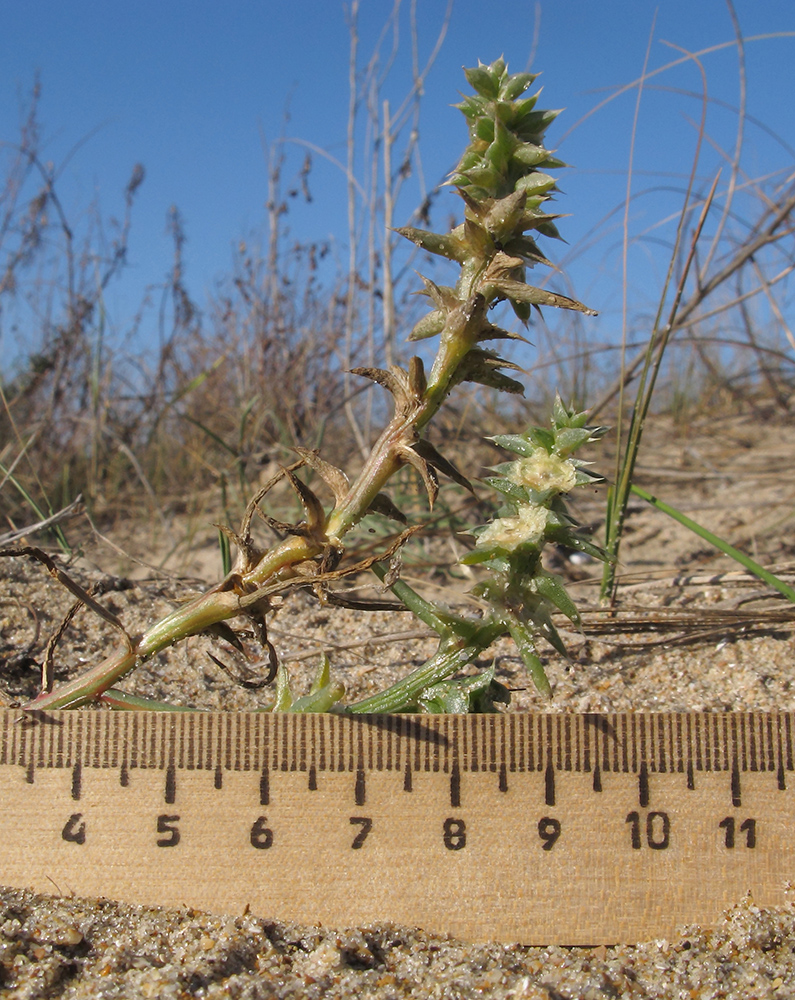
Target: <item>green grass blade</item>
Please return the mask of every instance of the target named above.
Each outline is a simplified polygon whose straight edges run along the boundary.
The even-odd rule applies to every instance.
[[[675,520],[740,564],[751,573],[775,589],[790,601],[795,603],[795,590],[789,586],[745,554],[684,514],[641,488],[633,484],[630,491]]]

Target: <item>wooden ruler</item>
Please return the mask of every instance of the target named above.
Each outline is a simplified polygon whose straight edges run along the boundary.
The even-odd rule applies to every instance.
[[[668,936],[683,922],[710,924],[749,891],[759,905],[782,904],[786,882],[795,876],[795,713],[418,716],[347,717],[332,715],[68,712],[0,713],[0,883],[44,892],[112,897],[135,903],[186,905],[212,911],[339,926],[389,920],[476,941],[581,944],[624,942]]]

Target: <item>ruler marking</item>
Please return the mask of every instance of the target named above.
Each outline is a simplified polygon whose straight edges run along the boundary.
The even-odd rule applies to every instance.
[[[639,804],[641,808],[646,808],[649,804],[650,798],[649,777],[647,765],[644,759],[641,763],[638,775],[638,792]]]
[[[585,714],[581,721],[583,736],[585,770],[590,773],[596,766],[601,766],[600,751],[600,742],[601,732],[597,721],[599,717],[594,714]]]
[[[45,747],[50,735],[50,731],[48,727],[43,727],[39,726],[33,728],[31,732],[31,746],[32,754],[35,759],[37,769],[41,769],[49,763],[45,755]]]
[[[597,760],[593,770],[592,789],[595,793],[601,793],[603,789],[600,766]]]
[[[60,766],[69,766],[63,764],[68,755],[64,753],[64,745],[65,739],[70,733],[66,726],[60,725],[56,727],[50,727],[53,731],[51,738],[51,745],[55,746],[55,753],[56,761],[60,760]]]
[[[519,728],[521,736],[521,740],[519,753],[522,764],[519,770],[525,773],[532,773],[535,769],[535,732],[537,720],[530,716],[521,716],[519,722]]]
[[[212,723],[212,719],[209,713],[200,713],[197,718],[195,733],[195,741],[196,766],[202,769],[214,770],[214,767],[205,765],[205,758],[208,730]]]
[[[327,728],[325,724],[319,725],[317,750],[318,754],[318,767],[324,773],[327,769]]]
[[[119,728],[118,721],[119,713],[113,712],[109,712],[107,716],[110,729],[111,751],[109,766],[113,769],[120,767],[122,756],[122,746],[119,739]]]
[[[317,772],[316,765],[313,763],[309,765],[308,774],[308,782],[307,782],[309,791],[316,791],[318,787],[317,778]]]
[[[461,776],[459,764],[457,759],[454,759],[450,773],[450,804],[452,808],[460,808],[461,804]]]
[[[154,768],[158,767],[158,734],[162,731],[159,716],[153,714],[145,723],[144,725],[149,737],[147,749],[147,755],[142,761],[142,766],[148,768]]]
[[[750,767],[751,771],[766,771],[766,744],[764,726],[757,725],[760,721],[743,712],[742,725],[744,732],[747,728],[749,736],[749,747]]]
[[[713,730],[719,721],[716,716],[707,716],[704,720],[702,728],[704,737],[704,759],[705,771],[709,773],[713,772]]]
[[[223,771],[220,765],[216,765],[214,772],[213,786],[217,790],[222,790],[223,786]]]
[[[733,807],[738,808],[741,806],[741,790],[740,769],[738,760],[735,758],[732,764],[731,775],[731,798]]]
[[[72,751],[69,755],[70,758],[81,755],[81,750],[86,754],[90,753],[90,748],[81,743],[84,733],[83,717],[84,713],[79,713],[70,727],[72,739]],[[90,763],[90,759],[87,756],[86,763]],[[73,762],[72,758],[69,763]]]
[[[544,774],[544,791],[545,805],[550,806],[555,806],[556,801],[555,771],[551,759],[546,767]]]
[[[314,728],[314,720],[316,717],[316,713],[311,713],[308,715],[301,715],[303,722],[296,727],[297,736],[294,739],[295,769],[303,773],[307,772],[309,764],[308,759],[308,728]]]
[[[364,768],[361,767],[357,769],[354,790],[354,798],[356,806],[361,806],[365,804],[366,800],[366,782]]]
[[[687,779],[686,786],[688,790],[695,790],[695,782],[693,764],[692,760],[688,760],[687,765]]]
[[[746,772],[750,762],[751,770],[756,770],[753,740],[753,733],[747,733],[745,725],[745,716],[741,715],[732,715],[730,721],[732,747],[731,752],[731,767],[732,771],[741,769]],[[749,736],[751,741],[749,747]]]
[[[621,717],[620,724],[620,762],[617,760],[616,767],[617,771],[629,772],[628,747],[628,738],[629,720],[625,717]]]
[[[357,747],[356,761],[357,769],[357,781],[358,779],[358,773],[361,773],[363,782],[366,771],[365,762],[364,731],[365,721],[361,720],[357,720],[355,727],[356,731]],[[362,803],[357,802],[357,805],[365,803],[363,798]]]
[[[181,727],[181,731],[178,749],[178,765],[181,769],[190,770],[195,770],[194,741],[195,737],[194,732],[195,724],[192,714],[186,713],[180,713],[182,722]]]
[[[270,805],[270,789],[269,768],[267,762],[263,766],[260,774],[259,787],[259,799],[260,805],[265,806]]]
[[[300,721],[293,727],[290,733],[291,738],[288,742],[288,770],[293,773],[298,769],[299,759],[299,753],[298,746],[299,734],[303,731],[305,716],[301,713],[299,716]]]
[[[777,755],[776,768],[777,786],[779,790],[786,790],[786,782],[784,764],[782,732],[782,717],[778,712],[776,715],[776,757]]]
[[[506,763],[503,761],[499,766],[498,788],[500,792],[507,792],[509,787],[507,777],[507,770]]]
[[[700,717],[693,718],[693,743],[695,750],[695,754],[696,770],[700,771],[704,771],[701,737],[702,730]]]
[[[163,727],[167,738],[166,743],[166,766],[174,768],[176,764],[176,750],[177,734],[181,728],[181,723],[185,717],[183,713],[177,713],[175,718],[168,721]]]
[[[767,768],[771,773],[777,771],[777,751],[778,747],[774,729],[773,716],[771,715],[762,721],[766,727],[767,739]]]
[[[546,730],[544,742],[538,749],[543,756],[540,763],[546,774],[553,758],[553,746],[552,748],[554,717],[548,713],[545,717],[545,726]]]
[[[164,789],[164,800],[166,804],[174,804],[176,800],[176,771],[174,762],[169,762],[166,768],[166,773]]]
[[[76,801],[80,799],[82,788],[82,763],[78,760],[73,766],[72,770],[71,791],[71,798]]]
[[[413,790],[412,785],[412,772],[410,763],[408,761],[405,766],[403,785],[403,791],[409,793]]]

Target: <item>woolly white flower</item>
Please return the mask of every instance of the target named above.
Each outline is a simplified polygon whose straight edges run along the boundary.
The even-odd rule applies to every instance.
[[[530,543],[537,545],[542,542],[548,511],[544,508],[532,505],[519,507],[518,515],[499,518],[492,522],[478,538],[478,547],[498,546],[512,552],[521,544]]]
[[[554,489],[561,493],[566,493],[573,489],[576,484],[576,467],[571,460],[562,458],[555,454],[550,454],[539,448],[532,456],[515,461],[508,473],[508,478],[515,483],[528,487],[538,492]]]

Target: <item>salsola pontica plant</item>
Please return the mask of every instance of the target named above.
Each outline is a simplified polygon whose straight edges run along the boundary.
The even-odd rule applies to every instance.
[[[454,286],[441,286],[424,277],[424,290],[433,308],[414,328],[409,339],[439,338],[438,350],[429,372],[417,356],[406,367],[358,368],[354,372],[383,386],[393,396],[394,412],[354,481],[313,452],[299,449],[298,461],[275,478],[286,478],[302,503],[303,518],[295,525],[277,521],[260,508],[272,480],[250,503],[238,532],[226,532],[237,548],[236,565],[219,585],[179,608],[138,637],[122,631],[121,648],[83,675],[52,690],[50,682],[28,708],[69,708],[100,701],[117,707],[147,707],[145,702],[116,691],[112,686],[144,659],[188,636],[209,633],[242,647],[231,621],[240,621],[266,648],[274,676],[279,662],[268,637],[267,619],[280,594],[294,586],[311,587],[321,596],[342,576],[368,568],[376,557],[351,566],[344,561],[344,536],[367,515],[378,514],[406,521],[384,490],[398,469],[409,464],[420,475],[432,505],[437,494],[439,472],[470,488],[472,484],[423,436],[426,427],[455,386],[468,381],[512,393],[522,392],[522,384],[505,372],[518,368],[485,344],[515,336],[489,321],[492,306],[507,300],[520,320],[527,322],[534,307],[549,306],[592,312],[576,300],[534,286],[527,281],[527,268],[550,264],[536,241],[537,236],[558,237],[554,215],[546,209],[555,184],[549,171],[563,165],[543,146],[544,134],[558,112],[537,109],[535,96],[525,96],[536,76],[528,73],[510,74],[503,60],[464,71],[473,92],[458,105],[467,120],[470,141],[450,181],[464,202],[464,223],[444,235],[408,227],[398,231],[421,248],[455,263],[461,268]],[[500,443],[519,451],[520,458],[493,481],[512,509],[483,530],[472,558],[483,560],[492,573],[483,590],[494,612],[475,622],[414,602],[417,613],[433,621],[441,637],[439,653],[413,676],[405,690],[350,707],[357,711],[384,711],[409,706],[448,710],[489,702],[483,683],[445,681],[505,631],[514,636],[539,686],[544,687],[543,671],[534,649],[537,634],[560,646],[549,616],[553,607],[576,619],[576,613],[561,587],[541,570],[538,555],[543,542],[551,538],[572,544],[577,537],[560,497],[584,476],[568,455],[591,436],[582,417],[557,406],[552,430]],[[342,694],[323,671],[310,696],[293,703],[282,674],[275,709],[326,710]],[[327,484],[336,499],[329,510],[297,473],[302,465],[311,469]],[[283,538],[269,549],[260,548],[250,528],[259,513]],[[543,468],[558,470],[544,489],[520,479]],[[410,588],[403,589],[403,599],[411,606]]]

